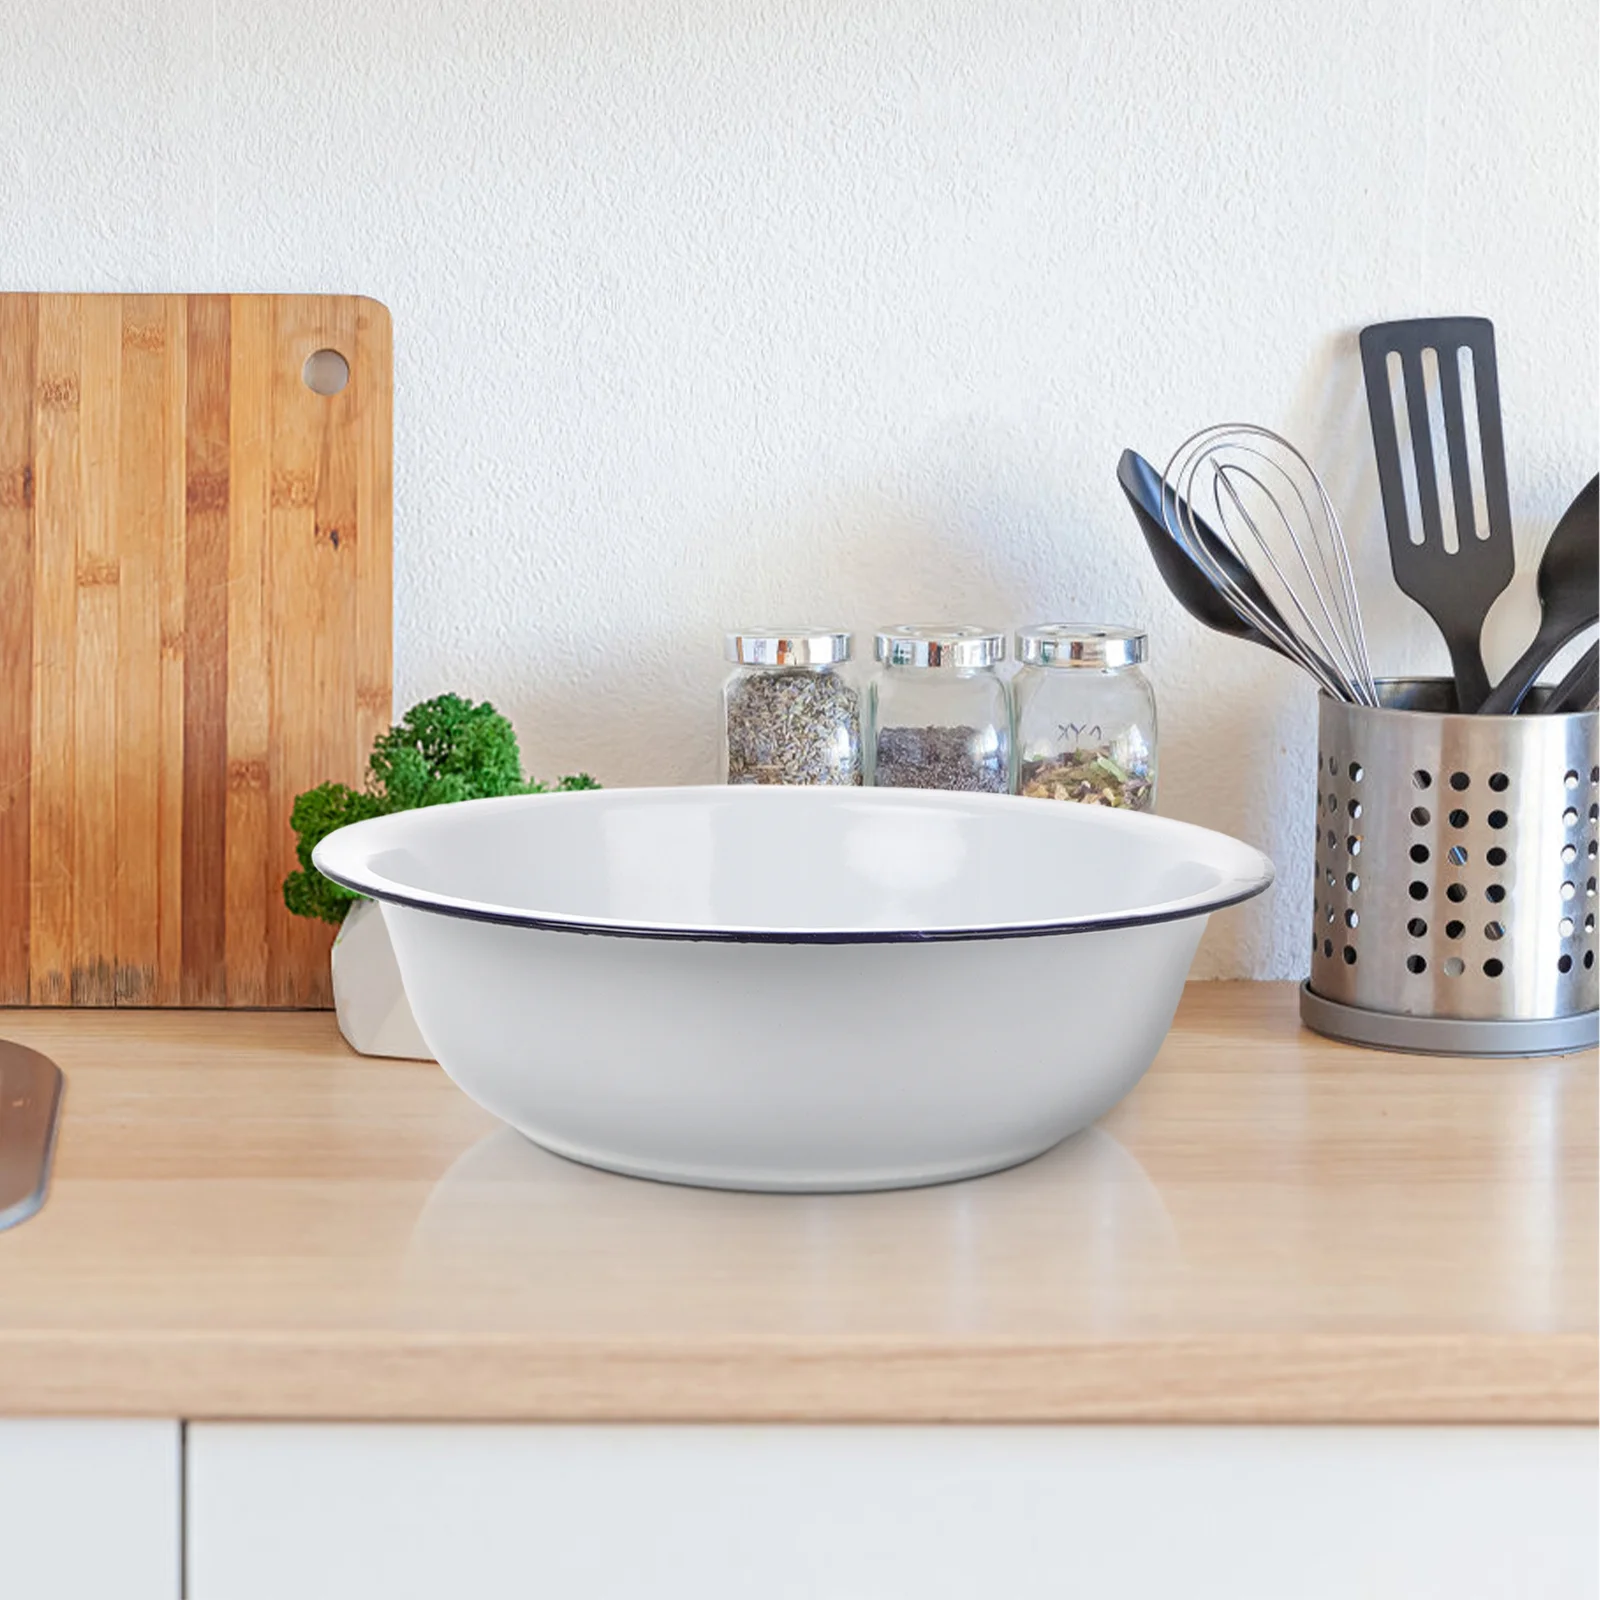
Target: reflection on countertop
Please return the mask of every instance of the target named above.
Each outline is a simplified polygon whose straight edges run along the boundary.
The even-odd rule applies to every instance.
[[[1155,1185],[1137,1159],[1111,1133],[1092,1127],[1028,1164],[978,1180],[925,1189],[825,1195],[745,1194],[621,1178],[552,1155],[507,1127],[480,1138],[433,1187],[412,1231],[403,1282],[420,1304],[483,1293],[521,1301],[550,1331],[581,1332],[595,1312],[592,1296],[611,1278],[628,1304],[649,1306],[652,1326],[663,1332],[701,1321],[700,1294],[714,1293],[720,1314],[745,1332],[888,1333],[913,1322],[952,1334],[1041,1332],[1065,1318],[1089,1332],[1109,1331],[1130,1314],[1129,1294],[1171,1294],[1184,1273],[1178,1233]],[[578,1275],[588,1281],[582,1304],[562,1294]],[[1138,1277],[1117,1270],[1117,1263],[1140,1263]]]

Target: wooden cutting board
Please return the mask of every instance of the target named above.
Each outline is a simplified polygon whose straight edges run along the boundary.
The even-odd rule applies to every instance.
[[[391,720],[392,391],[390,319],[381,304],[347,296],[0,294],[0,1004],[327,1006],[330,928],[288,915],[280,883],[295,861],[288,820],[294,794],[328,778],[360,783],[371,741]],[[350,370],[340,393],[316,393],[304,379],[309,356],[337,350]]]

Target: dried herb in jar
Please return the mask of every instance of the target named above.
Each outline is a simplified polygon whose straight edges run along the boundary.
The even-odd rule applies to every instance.
[[[1131,810],[1149,810],[1153,794],[1147,762],[1126,766],[1117,761],[1108,745],[1065,752],[1058,756],[1023,762],[1018,793],[1027,797],[1069,801]]]
[[[725,694],[729,784],[823,785],[859,785],[862,781],[859,697],[856,690],[833,671],[799,670],[755,670],[732,681]]]
[[[880,787],[909,787],[969,792],[1006,793],[1009,786],[1006,755],[983,730],[967,726],[931,726],[923,727],[883,727],[877,733],[874,783]]]

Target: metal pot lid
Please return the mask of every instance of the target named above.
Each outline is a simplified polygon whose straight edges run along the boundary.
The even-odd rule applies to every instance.
[[[30,1218],[42,1205],[47,1191],[64,1077],[51,1059],[29,1048],[0,1039],[0,1232]]]

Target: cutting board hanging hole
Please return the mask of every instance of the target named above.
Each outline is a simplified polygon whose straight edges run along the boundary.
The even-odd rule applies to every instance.
[[[332,348],[322,348],[307,356],[302,373],[304,384],[316,394],[331,397],[341,392],[349,381],[350,367],[345,357]]]

